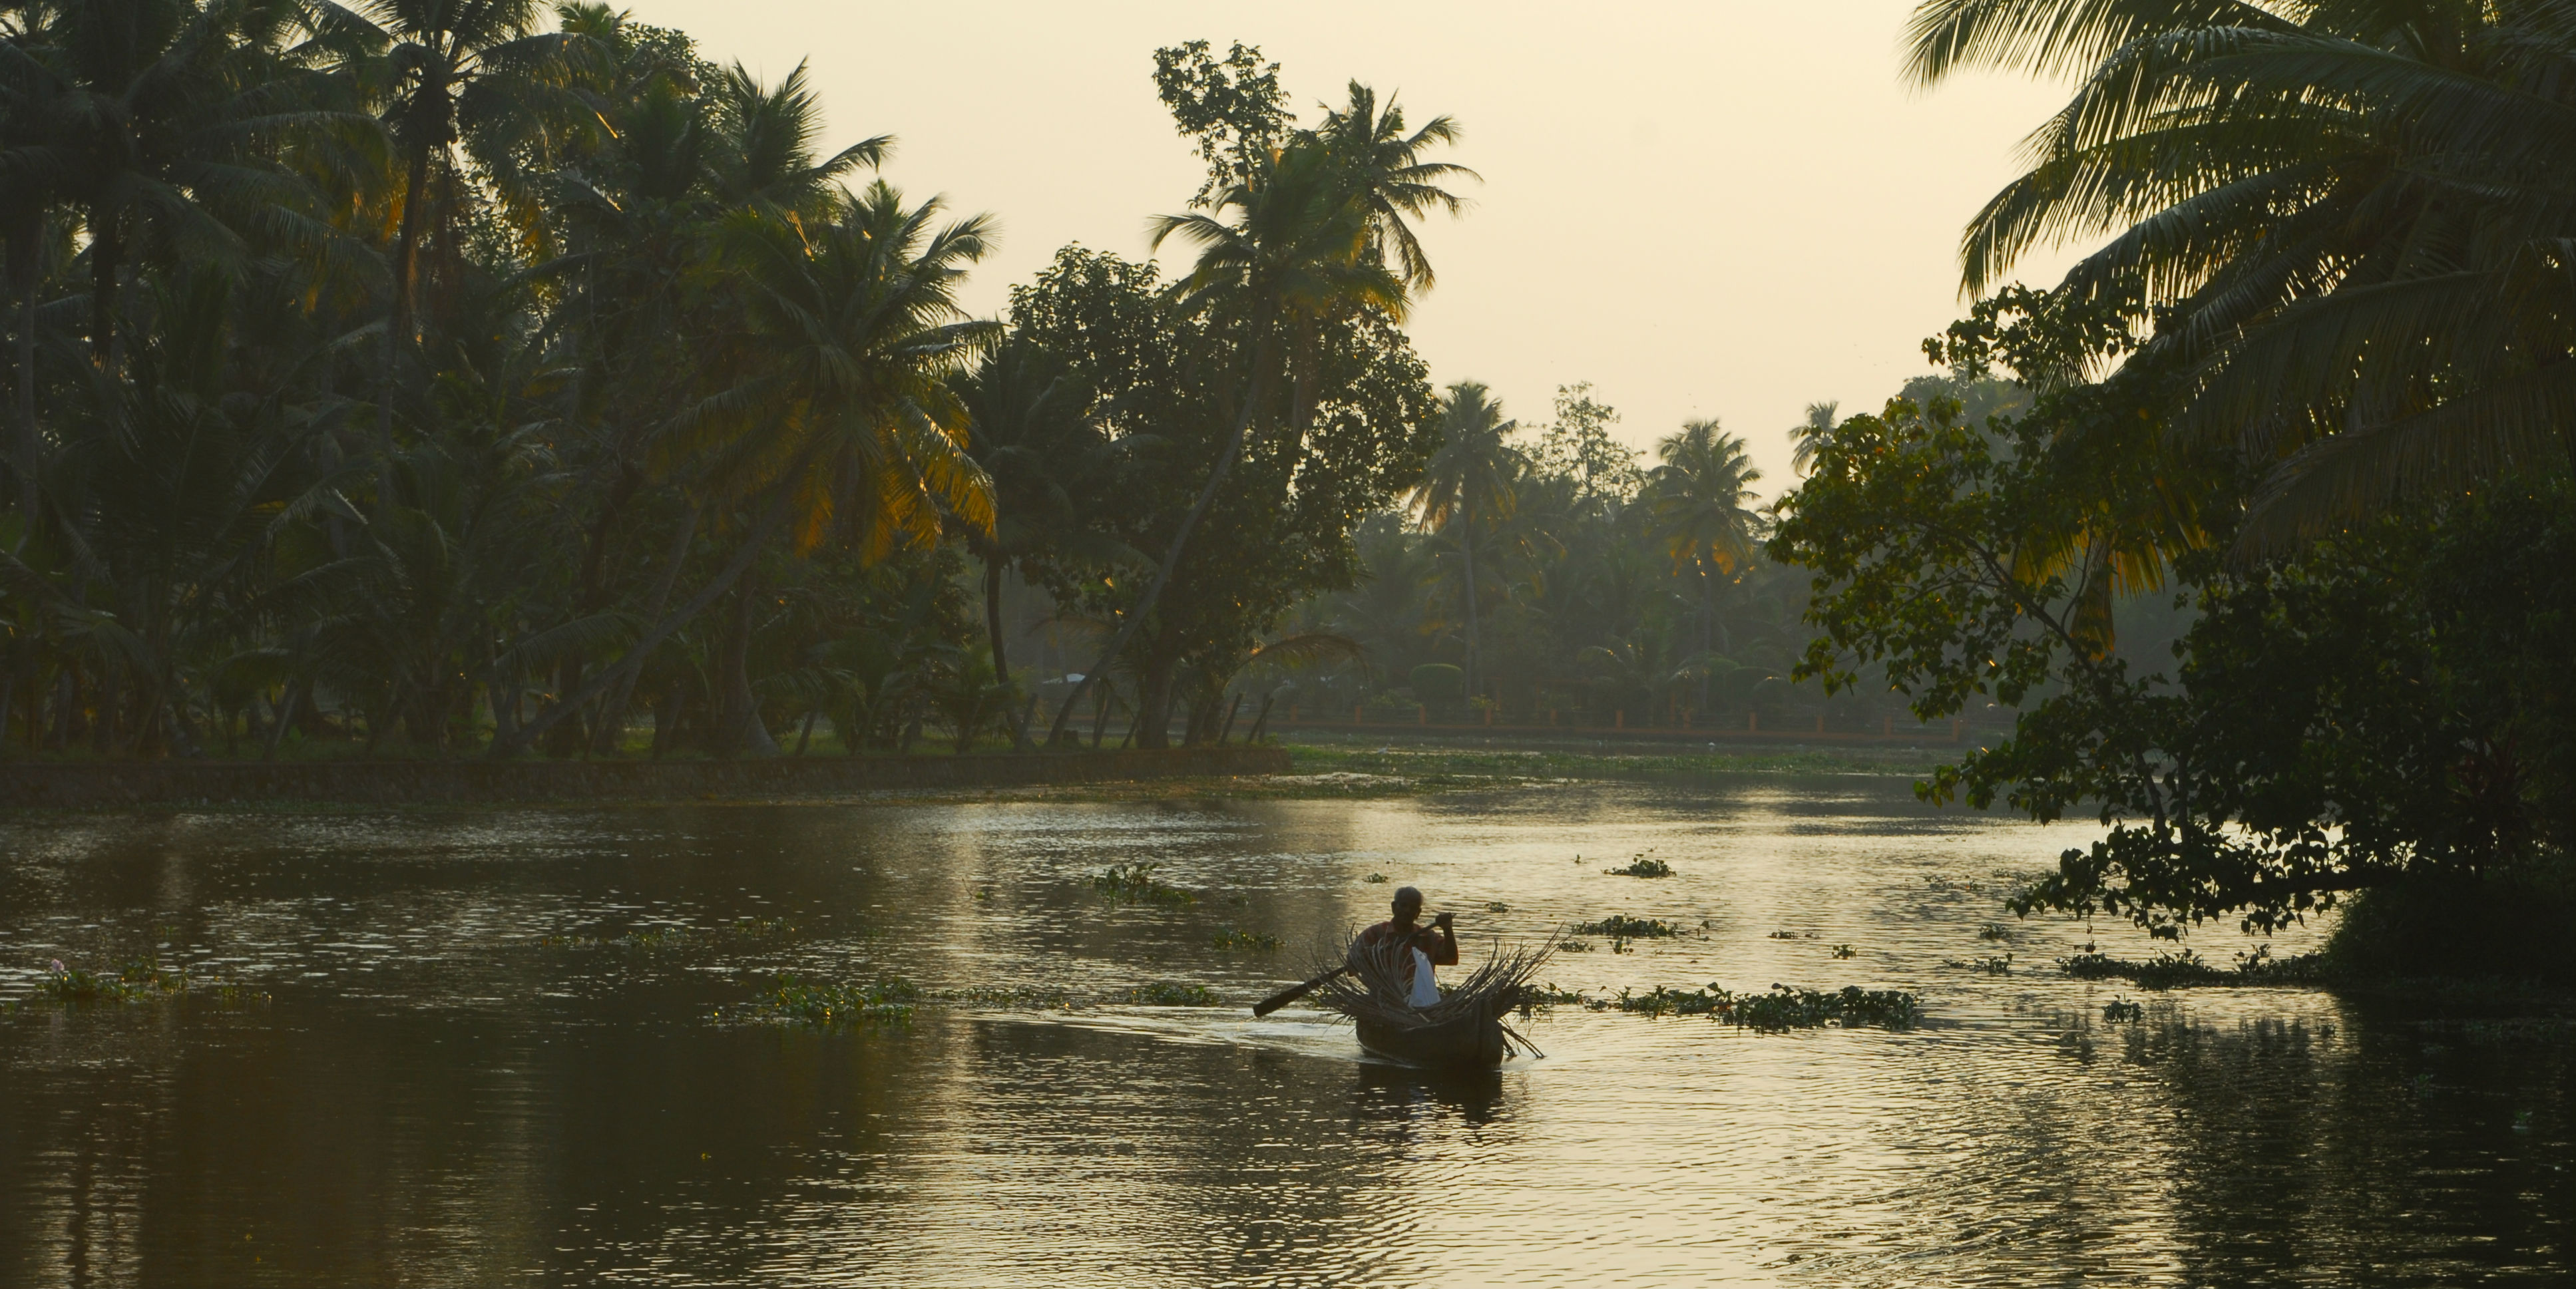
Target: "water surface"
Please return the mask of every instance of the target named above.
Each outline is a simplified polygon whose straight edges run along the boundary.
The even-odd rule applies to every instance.
[[[1898,781],[1854,777],[1657,787],[1571,786],[1398,800],[817,805],[365,816],[203,814],[55,817],[0,823],[0,996],[25,996],[50,957],[93,968],[152,951],[199,982],[171,1002],[71,1009],[35,1001],[0,1019],[0,1284],[1063,1284],[2425,1285],[2566,1282],[2572,1041],[2550,1026],[2432,1024],[2289,988],[2157,994],[2064,978],[2050,963],[2088,938],[2132,957],[2148,951],[2122,928],[2013,922],[1998,903],[2011,882],[2090,834],[1921,809]],[[1410,882],[1479,942],[1617,913],[1675,921],[1691,936],[1561,957],[1544,976],[1596,994],[1660,986],[1909,988],[1930,1018],[1916,1030],[1750,1034],[1707,1022],[1561,1009],[1524,1027],[1546,1054],[1485,1079],[1433,1081],[1361,1059],[1347,1029],[1303,1008],[1254,1022],[1244,1010]],[[1150,981],[1206,984],[1226,1008],[926,1009],[909,1028],[823,1033],[725,1019],[773,973],[1114,995]],[[1186,908],[1107,903],[1090,876],[1135,861],[1202,897]],[[1279,936],[1275,955],[1210,948],[1219,925]],[[1663,881],[1602,874],[1644,852],[1679,870]],[[2105,1024],[2114,995],[2147,1002],[2143,1024]],[[2205,933],[2197,948],[2221,961],[2250,943]]]

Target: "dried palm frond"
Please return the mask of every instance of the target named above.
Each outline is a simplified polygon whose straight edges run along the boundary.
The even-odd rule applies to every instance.
[[[1319,1005],[1351,1018],[1406,1029],[1434,1026],[1469,1016],[1495,1017],[1517,1005],[1520,990],[1555,951],[1555,940],[1506,946],[1497,938],[1486,961],[1458,984],[1445,989],[1439,1003],[1419,1009],[1407,1003],[1405,956],[1411,952],[1407,946],[1393,942],[1363,947],[1354,938],[1343,958],[1350,970],[1325,982],[1314,995]]]

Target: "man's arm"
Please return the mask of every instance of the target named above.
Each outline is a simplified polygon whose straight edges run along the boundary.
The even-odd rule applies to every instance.
[[[1432,930],[1434,943],[1425,946],[1427,955],[1434,966],[1452,966],[1460,962],[1460,954],[1452,923],[1452,915],[1444,912],[1436,916]]]

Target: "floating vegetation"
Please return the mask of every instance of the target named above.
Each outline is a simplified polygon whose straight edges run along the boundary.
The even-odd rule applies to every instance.
[[[1856,954],[1854,947],[1848,944],[1836,944],[1831,947],[1831,955],[1834,959],[1841,960],[1854,958]]]
[[[1189,891],[1163,883],[1154,876],[1156,864],[1138,863],[1133,865],[1115,865],[1092,878],[1095,889],[1117,902],[1180,905],[1194,902],[1198,897]]]
[[[2012,934],[2010,929],[2001,924],[1991,922],[1984,925],[1977,933],[1977,939],[1988,941],[2008,941]]]
[[[1814,939],[1819,938],[1813,932],[1803,933],[1786,930],[1776,930],[1767,934],[1767,938],[1778,940]]]
[[[1581,992],[1565,990],[1549,984],[1523,984],[1517,1001],[1523,1009],[1551,1008],[1559,1005],[1590,1006],[1592,1001]]]
[[[1385,884],[1390,880],[1385,874],[1373,872],[1361,879],[1367,884]]]
[[[1571,929],[1574,934],[1607,937],[1616,940],[1672,938],[1682,934],[1682,929],[1672,923],[1660,920],[1632,918],[1622,915],[1615,915],[1598,921],[1577,925]]]
[[[66,966],[58,959],[49,961],[47,974],[38,985],[39,995],[63,1004],[116,1003],[147,1001],[188,990],[190,982],[184,972],[165,969],[152,957],[129,961],[117,974],[109,975]]]
[[[1662,878],[1674,876],[1676,871],[1665,861],[1651,858],[1644,854],[1638,854],[1627,866],[1601,870],[1608,875],[1622,875],[1643,878]]]
[[[1065,989],[1028,986],[979,986],[943,991],[938,995],[941,1000],[979,1006],[999,1008],[1071,1010],[1078,1006]]]
[[[1586,941],[1571,939],[1558,941],[1558,949],[1565,952],[1588,952],[1592,950],[1592,945]]]
[[[1500,901],[1488,901],[1485,906],[1486,911],[1498,914],[1509,913],[1508,905]]]
[[[871,1027],[889,1024],[909,1024],[924,996],[920,988],[897,976],[862,983],[844,984],[809,982],[782,971],[748,1008],[748,1015],[754,1019],[828,1027]]]
[[[2113,1024],[2134,1023],[2143,1019],[2144,1010],[2141,1004],[2117,997],[2104,1005],[2102,1012],[2105,1022]]]
[[[1999,956],[1990,956],[1975,958],[1964,961],[1953,959],[1944,960],[1943,965],[1947,968],[1978,971],[1990,975],[2008,975],[2015,955],[2009,953]]]
[[[1275,936],[1229,927],[1220,928],[1211,936],[1211,946],[1221,950],[1241,950],[1263,952],[1277,951],[1282,942]]]
[[[2161,953],[2144,963],[2111,958],[2087,945],[2084,952],[2057,960],[2057,965],[2069,976],[2081,979],[2126,979],[2146,989],[2157,990],[2197,986],[2298,985],[2319,983],[2324,977],[2323,965],[2316,955],[2300,955],[2283,959],[2272,959],[2267,946],[2239,955],[2231,968],[2209,963],[2189,948]]]
[[[1890,1029],[1906,1028],[1920,1020],[1919,999],[1906,991],[1866,991],[1855,986],[1832,992],[1798,989],[1775,983],[1768,992],[1737,994],[1713,983],[1699,990],[1683,991],[1660,986],[1643,994],[1624,989],[1615,998],[1597,999],[1548,987],[1536,999],[1544,1003],[1581,1005],[1593,1010],[1614,1010],[1650,1016],[1704,1016],[1746,1028],[1774,1032],[1802,1028],[1871,1026]]]
[[[1125,1001],[1131,1004],[1158,1006],[1213,1006],[1218,1002],[1215,994],[1205,986],[1167,982],[1158,982],[1131,988],[1125,992]]]
[[[989,903],[995,898],[995,889],[989,885],[977,887],[972,897],[978,902]]]

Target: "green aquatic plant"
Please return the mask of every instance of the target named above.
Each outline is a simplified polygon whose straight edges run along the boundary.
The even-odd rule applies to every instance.
[[[2135,1002],[2119,998],[2115,998],[2105,1004],[2102,1010],[2103,1017],[2106,1023],[2116,1024],[2137,1022],[2143,1018],[2143,1006]]]
[[[1214,1006],[1218,1000],[1212,991],[1201,985],[1166,982],[1156,982],[1131,988],[1124,993],[1125,1001],[1131,1004],[1157,1006]]]
[[[748,1014],[755,1019],[823,1027],[865,1027],[910,1023],[924,997],[921,989],[900,977],[886,977],[867,982],[843,984],[806,981],[790,973],[780,972],[749,1007]]]
[[[1566,939],[1558,942],[1557,947],[1560,951],[1580,953],[1592,951],[1592,945],[1586,941],[1574,939]]]
[[[1498,914],[1509,913],[1508,905],[1500,901],[1488,901],[1485,906],[1486,911]]]
[[[1999,923],[1989,923],[1984,925],[1977,933],[1977,939],[1989,941],[2005,941],[2011,938],[2011,930]]]
[[[1385,884],[1390,880],[1385,874],[1372,872],[1362,879],[1365,884]]]
[[[1714,983],[1699,990],[1681,991],[1660,986],[1641,995],[1624,989],[1617,997],[1593,1006],[1652,1016],[1705,1016],[1746,1028],[1774,1032],[1800,1028],[1872,1026],[1891,1029],[1907,1028],[1921,1018],[1918,997],[1902,991],[1871,991],[1852,986],[1833,992],[1798,989],[1775,983],[1767,993],[1736,994]]]
[[[1591,1000],[1580,992],[1561,989],[1551,983],[1522,986],[1517,1003],[1524,1009],[1544,1009],[1561,1005],[1590,1006]]]
[[[940,1000],[984,1007],[1001,1008],[1071,1010],[1079,1005],[1065,989],[1030,986],[976,986],[942,991],[938,996]]]
[[[2234,967],[2223,967],[2204,960],[2189,948],[2164,952],[2144,962],[2115,959],[2088,946],[2081,953],[2056,960],[2064,974],[2079,979],[2126,979],[2146,989],[2157,990],[2201,986],[2274,985],[2303,985],[2319,983],[2325,976],[2325,965],[2315,954],[2279,959],[2270,957],[2268,946],[2238,957]]]
[[[1192,892],[1163,883],[1154,876],[1157,865],[1148,862],[1129,865],[1115,865],[1092,878],[1094,889],[1116,902],[1180,905],[1196,902],[1197,896]]]
[[[1666,862],[1640,854],[1626,866],[1601,870],[1607,875],[1622,875],[1643,878],[1662,878],[1674,876],[1676,871]]]
[[[191,981],[184,972],[164,969],[155,958],[148,957],[129,961],[117,974],[109,975],[66,966],[58,959],[49,961],[47,973],[37,986],[38,995],[59,1003],[72,1004],[145,1001],[188,990]]]
[[[1767,934],[1767,938],[1777,940],[1813,939],[1818,938],[1813,932],[1803,933],[1786,930],[1776,930]]]
[[[1623,915],[1614,915],[1595,922],[1580,924],[1572,928],[1574,934],[1602,936],[1618,940],[1672,938],[1682,934],[1682,929],[1672,923],[1660,920],[1633,918]]]
[[[1831,956],[1838,960],[1850,959],[1856,956],[1856,950],[1850,944],[1837,944],[1831,947]]]
[[[1221,950],[1244,950],[1262,952],[1275,951],[1281,947],[1281,941],[1275,936],[1229,927],[1220,927],[1211,937],[1211,946]]]

